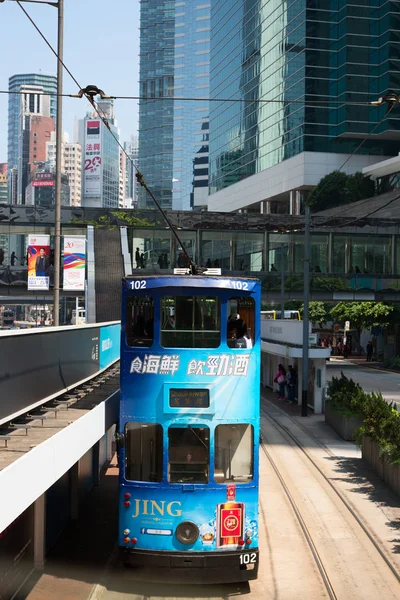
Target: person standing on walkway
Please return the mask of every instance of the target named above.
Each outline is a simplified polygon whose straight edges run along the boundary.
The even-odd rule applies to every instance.
[[[297,386],[297,373],[295,369],[292,365],[288,365],[288,371],[286,375],[286,382],[288,390],[288,400],[289,404],[295,403],[296,394]]]
[[[284,401],[285,399],[285,393],[286,375],[286,371],[283,365],[279,363],[278,367],[278,371],[274,379],[274,382],[278,384],[279,388],[279,400]]]
[[[370,340],[367,344],[367,359],[365,359],[369,362],[372,360],[373,346],[371,341]]]

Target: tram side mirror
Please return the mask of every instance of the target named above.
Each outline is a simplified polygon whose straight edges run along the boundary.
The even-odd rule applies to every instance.
[[[125,447],[125,437],[123,433],[116,432],[115,437],[117,448],[119,450]]]

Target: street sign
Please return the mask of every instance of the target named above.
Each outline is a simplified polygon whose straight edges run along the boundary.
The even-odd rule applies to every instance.
[[[345,324],[345,331],[349,331],[350,329],[350,321],[346,321]]]
[[[315,333],[311,334],[309,334],[309,345],[316,345],[317,343],[317,334]]]

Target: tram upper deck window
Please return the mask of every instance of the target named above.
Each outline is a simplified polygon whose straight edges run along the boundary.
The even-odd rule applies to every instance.
[[[238,483],[247,483],[253,479],[253,426],[249,424],[224,424],[216,427],[215,432],[215,465],[214,478],[217,483],[233,482]]]
[[[136,346],[149,347],[153,344],[154,334],[154,302],[152,297],[148,296],[141,296],[139,297],[133,296],[128,298],[127,305],[126,334],[127,344],[130,346]]]
[[[228,346],[232,348],[243,349],[253,348],[254,342],[255,304],[254,298],[244,297],[233,297],[229,299],[228,308],[227,339]]]
[[[137,481],[158,482],[162,481],[163,459],[163,430],[161,425],[152,423],[137,423],[130,422],[125,425],[126,448],[125,475],[127,480]]]
[[[170,483],[207,483],[209,470],[209,430],[207,427],[191,426],[183,427],[170,427],[168,431],[169,451],[168,479]]]
[[[161,346],[168,348],[217,348],[220,344],[220,302],[218,297],[198,296],[164,296],[161,301]]]

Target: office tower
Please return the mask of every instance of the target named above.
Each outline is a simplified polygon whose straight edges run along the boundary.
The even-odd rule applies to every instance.
[[[16,176],[15,170],[18,168],[19,158],[19,149],[21,133],[23,122],[21,118],[21,106],[23,109],[23,113],[49,116],[54,119],[56,118],[57,96],[56,98],[57,84],[57,80],[55,76],[38,73],[18,74],[9,78],[9,86],[8,113],[8,158],[9,180],[9,201],[14,203],[17,202],[17,185],[11,185]],[[43,112],[44,105],[48,106],[48,114]],[[52,94],[47,97],[41,94]]]
[[[78,121],[75,128],[76,141],[82,145],[82,191],[81,202],[82,206],[119,208],[119,182],[120,160],[120,149],[118,144],[119,134],[114,115],[112,101],[98,101],[100,113],[106,116],[110,131],[95,111],[88,113],[84,119]]]
[[[214,98],[233,98],[232,102],[211,103],[210,112],[210,195],[208,201],[210,210],[267,209],[275,202],[282,203],[296,212],[305,193],[316,185],[323,176],[340,167],[364,138],[369,137],[344,168],[345,172],[352,173],[368,165],[398,153],[399,110],[394,110],[372,134],[375,125],[385,116],[386,107],[355,106],[344,102],[376,100],[390,90],[399,91],[398,70],[392,59],[397,50],[397,40],[400,34],[400,5],[394,2],[376,1],[280,0],[215,0],[211,7],[210,96]]]
[[[62,142],[62,148],[61,169],[68,177],[70,192],[70,200],[71,206],[81,206],[82,170],[82,149],[80,143],[70,143],[68,134],[64,132]],[[56,164],[56,133],[52,132],[50,141],[46,145],[46,160],[55,170]]]
[[[139,185],[136,178],[136,174],[138,166],[138,137],[132,135],[130,142],[124,142],[124,149],[127,155],[126,160],[125,196],[126,208],[137,208],[138,204],[138,189]]]
[[[187,209],[194,205],[203,206],[206,201],[208,180],[208,112],[209,70],[210,2],[197,0],[178,2],[151,0],[141,4],[140,70],[139,137],[139,168],[152,192],[164,208]],[[139,206],[154,208],[154,203],[144,189],[139,188]],[[181,101],[178,97],[199,98],[200,101]]]
[[[55,191],[56,187],[55,182],[56,177],[55,168],[50,162],[45,161],[40,163],[36,163],[30,174],[30,180],[28,186],[26,187],[25,204],[29,206],[39,206],[49,208],[55,206]],[[62,206],[70,206],[70,190],[68,177],[65,173],[61,173],[61,202]]]
[[[8,184],[7,167],[7,163],[0,163],[0,204],[3,203],[7,203],[8,197],[7,190]]]

